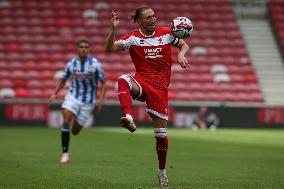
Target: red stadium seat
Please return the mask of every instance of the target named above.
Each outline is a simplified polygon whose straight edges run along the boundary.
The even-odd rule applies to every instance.
[[[10,70],[13,71],[18,70],[22,71],[24,69],[25,65],[20,61],[10,61],[9,66],[8,68],[5,68]]]
[[[12,78],[17,79],[27,79],[28,77],[28,76],[24,71],[20,70],[14,70],[16,71],[12,71],[11,74]]]
[[[27,86],[27,82],[28,81],[24,80],[16,79],[18,80],[13,80],[13,88],[26,88]]]
[[[20,89],[16,89],[15,93],[16,91],[16,95],[15,96],[19,98],[25,98],[30,97],[30,93],[27,89],[23,88],[18,88]]]
[[[45,80],[41,81],[41,83],[44,88],[48,88],[49,89],[54,90],[57,83],[56,81],[52,80]]]
[[[32,89],[39,89],[46,88],[45,84],[44,86],[42,82],[43,81],[35,80],[29,80],[27,84],[27,88]]]
[[[13,86],[13,82],[11,80],[5,79],[0,79],[0,88],[12,88]]]
[[[175,100],[176,98],[176,93],[173,91],[169,91],[168,94],[168,99],[171,100]]]
[[[4,51],[8,52],[6,53],[16,52],[20,51],[20,47],[17,43],[13,42],[15,43],[9,43],[4,47]]]
[[[55,72],[48,70],[44,70],[46,71],[42,71],[41,74],[41,78],[44,79],[53,79],[54,73]]]
[[[5,68],[6,69],[1,68],[3,69],[0,68],[0,81],[3,80],[8,79],[6,80],[10,80],[11,79],[10,75],[10,71]]]
[[[43,98],[47,99],[49,96],[49,94],[45,93],[43,90],[34,88],[35,89],[30,89],[30,97],[37,98]]]
[[[220,95],[219,92],[208,92],[207,95],[207,99],[210,101],[222,101],[223,100]]]
[[[251,102],[263,102],[264,100],[263,96],[258,92],[253,92],[255,93],[251,93],[248,100]]]

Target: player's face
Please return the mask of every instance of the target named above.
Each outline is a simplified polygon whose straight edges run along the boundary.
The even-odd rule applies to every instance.
[[[141,18],[140,18],[138,23],[141,28],[146,32],[149,34],[153,33],[155,29],[155,25],[156,19],[154,12],[152,9],[147,9],[143,11],[141,15]]]
[[[201,107],[200,110],[200,114],[206,114],[207,112],[207,108],[205,107]]]
[[[90,51],[89,44],[84,42],[81,42],[78,47],[78,53],[80,57],[87,57]]]

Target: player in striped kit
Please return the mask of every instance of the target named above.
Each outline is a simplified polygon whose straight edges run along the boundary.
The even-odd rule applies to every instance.
[[[89,55],[90,49],[88,40],[81,40],[77,43],[78,55],[68,62],[66,66],[64,76],[58,83],[53,93],[49,99],[49,105],[54,100],[59,92],[65,85],[67,80],[71,78],[72,80],[71,85],[62,105],[63,111],[63,117],[64,121],[63,126],[61,130],[61,135],[62,147],[63,153],[60,162],[63,163],[69,163],[69,157],[68,148],[70,140],[70,128],[73,135],[77,135],[85,124],[89,117],[92,113],[96,105],[99,111],[101,111],[105,94],[106,86],[106,80],[104,71],[100,62],[95,58]],[[98,86],[98,79],[101,83],[101,94],[99,99],[96,99],[97,92]]]
[[[146,102],[147,106],[146,110],[150,116],[154,124],[154,130],[156,141],[156,148],[159,164],[157,176],[158,176],[160,186],[164,187],[168,186],[168,179],[166,175],[165,167],[166,163],[168,146],[167,129],[166,129],[168,117],[168,88],[170,80],[172,63],[171,54],[171,46],[174,46],[180,49],[178,56],[178,61],[182,68],[186,68],[190,66],[185,56],[189,49],[188,45],[183,40],[176,38],[172,35],[169,27],[155,27],[156,19],[153,9],[149,7],[142,7],[136,10],[133,16],[134,22],[138,24],[138,30],[130,32],[122,37],[118,40],[115,40],[115,34],[119,23],[119,19],[115,12],[112,12],[111,25],[111,30],[108,36],[105,47],[107,52],[120,51],[129,50],[130,55],[135,66],[136,71],[134,76],[129,74],[122,75],[118,79],[118,95],[121,107],[125,116],[121,118],[121,125],[132,133],[137,129],[132,116],[132,98],[141,101]]]

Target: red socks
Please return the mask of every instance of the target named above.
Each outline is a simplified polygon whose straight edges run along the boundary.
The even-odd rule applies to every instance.
[[[125,115],[128,114],[132,115],[132,98],[130,94],[130,87],[128,83],[125,79],[121,78],[118,78],[118,96],[122,110]]]
[[[167,156],[168,144],[168,140],[167,136],[166,136],[162,138],[158,138],[156,135],[155,139],[156,137],[156,151],[158,156],[159,164],[159,169],[161,170],[165,169],[166,162]]]

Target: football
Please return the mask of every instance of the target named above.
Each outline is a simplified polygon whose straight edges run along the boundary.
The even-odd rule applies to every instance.
[[[190,37],[191,34],[193,30],[193,26],[191,20],[186,17],[178,17],[174,19],[173,20],[170,25],[171,31],[174,36],[181,39],[185,39],[189,37]]]

